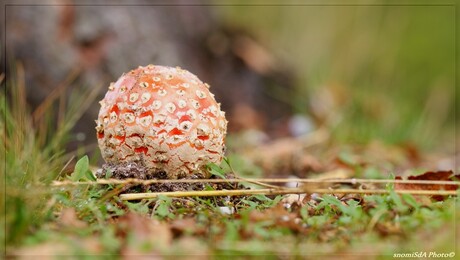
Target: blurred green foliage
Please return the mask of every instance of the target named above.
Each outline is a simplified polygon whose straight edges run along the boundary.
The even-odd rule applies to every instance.
[[[72,153],[66,153],[65,146],[72,137],[69,132],[96,97],[98,87],[86,91],[72,90],[67,106],[62,107],[58,112],[62,116],[61,120],[57,120],[52,116],[64,96],[55,96],[44,101],[43,105],[44,109],[41,116],[35,117],[26,102],[25,72],[22,63],[11,65],[11,74],[7,82],[0,80],[0,127],[5,130],[0,132],[0,145],[4,150],[0,152],[0,159],[4,164],[0,171],[2,177],[0,182],[4,196],[0,206],[0,222],[5,225],[0,225],[0,240],[2,245],[18,244],[28,235],[36,231],[38,227],[53,217],[52,207],[54,202],[51,198],[51,192],[48,186],[53,180],[65,174],[64,170],[72,160]],[[83,175],[88,173],[88,158],[86,158],[86,168],[80,166]]]
[[[327,124],[333,128],[336,136],[347,142],[365,142],[372,139],[380,139],[394,143],[405,142],[412,142],[425,147],[439,147],[446,143],[451,145],[442,149],[449,151],[453,151],[454,127],[454,113],[458,108],[459,93],[455,91],[455,6],[412,5],[390,5],[388,1],[368,1],[363,5],[347,5],[346,1],[339,5],[304,4],[299,6],[292,1],[283,2],[284,6],[261,6],[259,1],[236,1],[239,5],[225,6],[218,9],[229,25],[247,28],[253,33],[281,59],[291,65],[299,76],[295,93],[292,99],[295,110],[300,113],[313,113],[316,106],[324,106],[329,114]]]

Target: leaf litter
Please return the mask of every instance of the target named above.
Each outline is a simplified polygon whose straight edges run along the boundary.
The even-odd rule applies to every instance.
[[[415,180],[436,181],[455,181],[460,179],[460,175],[454,175],[453,171],[429,171],[419,175],[414,176],[412,175],[407,177],[407,180]],[[403,183],[396,183],[394,188],[397,190],[449,190],[453,191],[458,189],[460,185],[454,184],[427,184],[413,183],[409,184]],[[444,200],[446,196],[435,195],[431,197],[438,201]],[[396,176],[395,179],[398,180],[404,179],[400,176]]]
[[[75,210],[61,209],[59,215],[59,225],[52,228],[55,232],[72,229],[90,230],[83,234],[73,236],[80,236],[81,241],[103,241],[91,245],[82,242],[80,249],[87,253],[93,253],[108,251],[127,257],[134,255],[178,255],[232,252],[228,245],[236,245],[241,242],[250,243],[260,241],[261,250],[279,255],[286,252],[286,248],[276,249],[271,245],[291,240],[288,252],[297,252],[309,254],[301,249],[304,244],[318,244],[331,243],[336,246],[360,244],[372,233],[382,241],[398,241],[406,239],[415,233],[417,229],[426,230],[435,230],[440,224],[432,219],[450,218],[449,212],[442,208],[456,206],[452,199],[444,198],[444,205],[435,204],[436,198],[432,201],[420,201],[415,196],[391,194],[386,195],[338,194],[325,195],[311,194],[284,196],[268,196],[260,195],[231,197],[173,198],[161,197],[155,200],[121,201],[115,196],[121,192],[151,192],[201,190],[227,190],[247,187],[225,183],[167,183],[143,185],[131,185],[125,189],[121,189],[113,196],[108,197],[103,195],[112,191],[116,185],[96,194],[97,187],[91,187],[92,200],[105,199],[94,204],[100,208],[92,208],[94,215],[101,211],[101,205],[105,205],[105,211],[100,220],[87,217],[87,213],[83,214],[85,206],[74,205]],[[364,177],[372,171],[385,177],[383,173],[388,167],[403,170],[414,166],[414,159],[407,160],[383,158],[386,162],[377,161],[379,152],[374,151],[366,153],[366,149],[382,151],[383,147],[374,145],[373,147],[354,149],[335,149],[327,151],[319,149],[309,150],[310,157],[325,158],[319,161],[324,169],[332,168],[348,177]],[[128,178],[149,179],[148,174],[139,167],[127,164],[115,169],[109,164],[95,175],[99,178],[106,178],[103,172],[112,178]],[[408,180],[456,180],[452,171],[433,171],[417,176],[408,176]],[[334,188],[346,187],[371,189],[379,184],[337,183]],[[427,189],[418,185],[398,183],[387,187],[388,191],[402,189]],[[438,185],[428,187],[428,189],[456,189],[456,185]],[[284,167],[285,172],[278,172],[283,176],[300,173],[294,169]],[[247,249],[234,247],[235,252],[246,254],[257,248]],[[221,169],[224,178],[236,178],[233,173],[226,172]],[[299,175],[313,177],[314,172],[309,170]],[[94,224],[102,220],[100,228],[94,228]],[[342,249],[326,249],[338,252],[348,252]],[[82,174],[80,178],[92,178],[89,174]],[[160,174],[152,178],[163,179],[167,178]],[[77,191],[66,191],[69,198],[77,198],[68,194]],[[47,250],[51,250],[46,242],[42,244]],[[217,173],[210,178],[222,178]],[[351,252],[361,251],[351,246]],[[89,191],[80,190],[82,196]],[[394,179],[403,179],[399,175]],[[82,171],[87,171],[83,164]]]

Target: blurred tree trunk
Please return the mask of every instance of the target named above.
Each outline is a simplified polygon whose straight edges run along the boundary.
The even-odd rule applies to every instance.
[[[140,1],[130,2],[130,6],[116,6],[123,1],[111,1],[111,5],[82,5],[81,1],[77,2],[60,0],[57,5],[47,6],[9,6],[6,14],[7,22],[6,28],[8,61],[18,60],[24,63],[29,104],[35,108],[72,73],[78,73],[78,77],[67,88],[91,88],[98,85],[108,86],[111,81],[115,81],[122,73],[141,65],[154,64],[172,66],[179,66],[190,71],[211,85],[211,90],[227,113],[230,122],[229,129],[235,131],[253,128],[269,132],[273,135],[284,135],[285,131],[276,126],[288,117],[291,109],[290,105],[275,98],[271,88],[281,89],[289,98],[294,78],[285,66],[248,32],[222,23],[216,16],[211,6],[170,6],[150,5],[151,1]],[[94,119],[98,116],[99,104],[95,102],[74,130],[85,143],[95,143]],[[105,86],[99,96],[101,100],[105,92]]]

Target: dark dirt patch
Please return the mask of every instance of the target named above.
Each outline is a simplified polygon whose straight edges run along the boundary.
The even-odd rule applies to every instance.
[[[167,176],[166,172],[162,171],[153,172],[141,163],[131,162],[127,162],[118,164],[107,163],[102,166],[102,171],[98,171],[96,174],[97,178],[103,178],[126,179],[131,178],[143,180],[166,180]],[[244,189],[243,186],[236,183],[211,183],[204,182],[200,183],[163,183],[144,185],[139,185],[131,186],[124,191],[128,193],[149,192],[163,192],[186,191],[201,191],[206,189],[206,187],[210,187],[214,190],[227,190]],[[203,175],[199,174],[194,174],[182,179],[203,179]],[[227,173],[225,178],[235,178],[236,176],[232,173]],[[210,179],[216,179],[219,177],[211,176]]]
[[[147,167],[145,167],[142,163],[130,162],[125,162],[117,164],[111,163],[105,163],[102,167],[102,171],[98,171],[96,174],[97,178],[106,178],[123,179],[132,178],[144,180],[152,179],[152,174]]]

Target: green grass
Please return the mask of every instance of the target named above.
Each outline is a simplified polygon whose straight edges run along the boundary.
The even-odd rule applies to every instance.
[[[278,256],[282,255],[351,254],[391,255],[400,252],[424,251],[455,252],[455,244],[451,241],[454,234],[452,227],[460,204],[455,198],[449,198],[444,201],[429,203],[425,200],[420,201],[410,195],[399,196],[393,192],[387,195],[377,195],[355,196],[343,200],[327,194],[302,206],[296,205],[286,209],[281,202],[282,196],[271,198],[261,195],[247,197],[232,205],[235,213],[231,215],[222,213],[216,198],[187,198],[177,199],[162,197],[156,200],[144,200],[136,202],[119,201],[117,195],[120,191],[115,187],[79,186],[52,189],[53,211],[59,212],[65,209],[75,209],[75,217],[87,224],[82,228],[77,228],[69,224],[62,224],[62,220],[58,218],[51,220],[57,223],[57,227],[44,225],[25,240],[28,247],[59,239],[65,235],[74,237],[69,241],[64,240],[59,242],[73,249],[73,240],[84,241],[94,239],[100,243],[98,253],[119,255],[126,251],[148,254],[174,255],[203,253],[226,256],[250,255],[249,256],[267,255]],[[163,240],[160,233],[141,243],[131,242],[142,240],[141,229],[148,228],[122,219],[133,212],[157,223],[167,230],[175,230],[174,238],[167,247],[158,247]],[[434,244],[420,244],[419,238],[445,230],[453,231]],[[204,251],[191,252],[178,241],[189,239],[200,244]],[[78,254],[95,254],[94,250],[84,246],[78,250]],[[124,230],[128,234],[121,235],[119,230]],[[183,226],[176,223],[188,223]],[[89,180],[81,177],[82,181]]]
[[[52,119],[55,108],[60,99],[50,100],[51,104],[41,117],[34,119],[30,110],[26,105],[24,80],[25,76],[22,67],[19,63],[14,73],[8,81],[8,86],[2,81],[2,93],[0,97],[1,127],[6,130],[1,132],[1,147],[5,149],[2,153],[2,160],[6,163],[2,169],[2,188],[6,186],[5,197],[2,201],[1,210],[2,221],[7,224],[1,226],[1,245],[11,245],[20,244],[24,237],[36,231],[41,225],[52,217],[52,202],[50,202],[51,194],[47,185],[58,177],[71,157],[65,150],[66,143],[72,138],[68,133],[88,106],[94,100],[97,88],[85,93],[74,92],[68,106],[64,111],[60,111],[62,120],[58,121]]]

